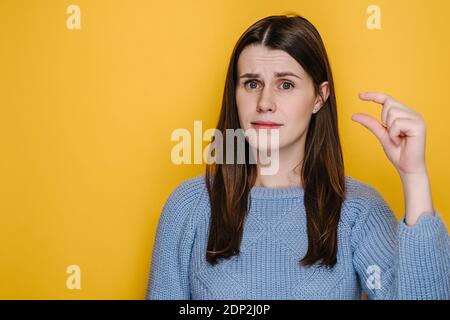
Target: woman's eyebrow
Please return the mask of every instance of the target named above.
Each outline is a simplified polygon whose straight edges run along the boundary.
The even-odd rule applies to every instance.
[[[291,72],[275,72],[274,75],[276,78],[287,76],[292,76],[302,79],[301,77]],[[240,74],[239,78],[259,78],[260,76],[260,74],[254,73],[246,73],[241,75]]]

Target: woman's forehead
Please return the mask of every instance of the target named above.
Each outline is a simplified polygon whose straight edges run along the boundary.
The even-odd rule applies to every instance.
[[[296,74],[301,78],[304,73],[304,71],[300,64],[291,56],[286,51],[275,49],[271,49],[261,45],[255,46],[252,45],[245,48],[241,53],[238,60],[238,71],[239,75],[247,73],[275,76],[278,73],[290,72]]]

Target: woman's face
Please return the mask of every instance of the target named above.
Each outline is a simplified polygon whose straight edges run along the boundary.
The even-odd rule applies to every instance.
[[[273,130],[278,130],[279,138],[278,150],[300,142],[306,132],[313,112],[317,112],[321,106],[321,99],[315,94],[312,80],[299,63],[285,51],[279,50],[273,50],[261,45],[248,45],[241,53],[238,60],[237,72],[236,97],[240,125],[243,130],[255,129],[259,136],[261,129],[265,129],[268,134]],[[249,135],[248,140],[251,146],[258,149],[267,149],[263,146],[258,147],[258,140]],[[280,125],[273,127],[269,127],[256,123],[261,121],[265,122],[269,121]],[[321,88],[328,89],[328,85],[326,81]],[[325,91],[326,99],[329,94]]]

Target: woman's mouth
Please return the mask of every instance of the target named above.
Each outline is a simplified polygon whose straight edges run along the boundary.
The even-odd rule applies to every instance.
[[[254,121],[256,122],[251,122],[252,127],[256,129],[275,129],[279,128],[284,125],[282,124],[270,121]]]

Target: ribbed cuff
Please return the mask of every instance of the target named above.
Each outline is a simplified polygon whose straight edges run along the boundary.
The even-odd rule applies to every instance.
[[[424,212],[418,219],[415,225],[411,226],[407,225],[404,215],[399,224],[399,237],[417,237],[421,238],[438,237],[440,233],[444,231],[446,232],[446,228],[438,211],[435,211],[435,213],[428,212]]]
[[[439,213],[435,211],[435,214],[429,213],[423,213],[414,226],[408,226],[403,218],[400,222],[399,227],[399,299],[448,299],[450,293],[448,243],[448,233]]]

